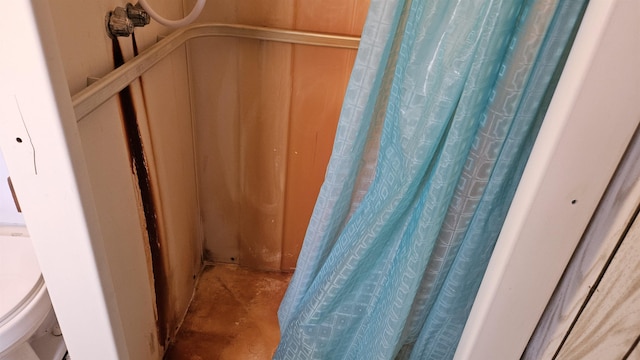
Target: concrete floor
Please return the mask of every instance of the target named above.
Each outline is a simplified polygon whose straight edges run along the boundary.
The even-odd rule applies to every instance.
[[[257,271],[226,264],[215,264],[205,268],[199,280],[194,297],[184,321],[175,339],[165,355],[165,360],[256,360],[271,359],[279,340],[280,335],[277,319],[277,310],[292,274]]]

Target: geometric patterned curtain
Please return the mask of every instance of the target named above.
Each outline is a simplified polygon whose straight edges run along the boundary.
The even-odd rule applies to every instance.
[[[275,359],[448,359],[452,358],[513,196],[561,70],[574,33],[586,5],[586,0],[372,0],[362,39],[345,98],[329,166],[307,232],[295,272],[279,311],[281,338]]]

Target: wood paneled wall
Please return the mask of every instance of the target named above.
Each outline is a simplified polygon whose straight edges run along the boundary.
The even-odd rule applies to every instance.
[[[195,158],[193,147],[193,131],[187,65],[187,55],[185,45],[165,58],[146,73],[136,82],[132,88],[137,108],[141,113],[138,117],[155,198],[160,236],[160,247],[162,260],[166,276],[165,282],[167,287],[164,291],[167,295],[166,334],[170,338],[181,322],[190,302],[195,287],[196,277],[202,267],[203,238],[198,206]]]
[[[356,50],[338,49],[276,43],[256,40],[219,38],[194,40],[189,43],[189,52],[193,107],[195,112],[195,134],[200,204],[208,259],[215,261],[236,263],[258,269],[277,270],[290,270],[294,268],[310,216],[326,170],[344,94],[356,54]],[[358,0],[303,1],[285,0],[272,1],[240,0],[233,2],[221,0],[209,0],[199,21],[243,24],[351,35],[360,35],[368,9],[368,1]],[[185,8],[190,9],[194,1],[185,1]]]
[[[139,352],[130,354],[131,358],[147,359],[145,352],[161,359],[166,339],[157,339],[159,332],[157,326],[164,326],[167,336],[172,336],[186,311],[193,292],[194,276],[200,270],[203,240],[199,216],[193,148],[187,50],[182,46],[143,76],[144,92],[140,80],[131,85],[136,110],[157,202],[161,236],[161,260],[166,270],[166,306],[161,309],[156,307],[157,300],[153,278],[159,275],[151,273],[149,245],[141,212],[141,204],[135,177],[131,171],[117,96],[102,105],[78,124],[97,209],[106,255],[114,284],[119,311],[127,340]],[[124,6],[127,1],[113,0],[101,0],[86,2],[79,0],[60,0],[51,4],[51,14],[53,18],[59,52],[62,58],[70,94],[75,94],[86,87],[88,77],[100,78],[113,70],[112,41],[107,35],[104,23],[105,15],[117,6]],[[153,21],[149,26],[136,29],[137,43],[141,52],[156,42],[158,36],[169,34],[171,30]],[[173,0],[154,0],[152,4],[155,10],[171,18],[183,16],[183,3]],[[131,38],[119,38],[126,61],[133,57]],[[156,325],[160,311],[165,322]]]
[[[132,184],[132,179],[125,139],[122,135],[122,126],[119,119],[117,98],[113,98],[99,107],[82,122],[78,124],[78,130],[82,141],[83,149],[91,182],[95,204],[105,245],[104,250],[109,261],[114,286],[117,290],[115,294],[121,318],[125,321],[124,334],[132,344],[149,344],[149,346],[131,346],[139,351],[131,355],[147,359],[146,350],[156,359],[162,358],[162,342],[158,337],[155,312],[155,297],[151,272],[147,262],[148,244],[143,237],[142,225],[135,188]]]
[[[144,92],[138,82],[131,85],[159,210],[158,216],[162,235],[162,261],[167,269],[168,305],[165,325],[170,336],[186,310],[193,289],[194,273],[199,269],[203,235],[212,259],[272,270],[292,269],[325,171],[344,92],[356,51],[290,45],[250,40],[220,39],[198,39],[189,44],[189,52],[180,48],[143,76]],[[114,98],[81,122],[79,126],[104,235],[109,245],[106,250],[117,288],[122,314],[132,322],[130,338],[135,342],[140,337],[148,340],[158,355],[165,339],[154,341],[153,304],[153,276],[145,266],[149,257],[134,179],[130,172],[117,102]],[[199,22],[225,22],[355,35],[360,33],[368,7],[367,0],[337,1],[249,0],[210,0]],[[101,0],[85,4],[77,0],[64,0],[51,5],[58,41],[71,94],[75,94],[86,86],[86,77],[100,77],[112,70],[111,41],[105,34],[103,19],[107,12],[125,4],[115,0]],[[171,30],[153,22],[150,26],[135,30],[141,52]],[[195,1],[157,0],[152,3],[156,10],[170,18],[180,17],[184,6],[189,10]],[[132,57],[131,39],[120,39],[127,60]]]
[[[177,329],[189,305],[202,258],[202,235],[197,198],[191,110],[190,106],[186,48],[182,47],[164,59],[130,86],[147,162],[159,228],[160,258],[163,274],[152,273],[151,260],[139,187],[133,174],[123,132],[121,105],[115,97],[78,123],[103,232],[109,236],[106,248],[112,271],[119,274],[117,286],[122,296],[155,297],[147,310],[153,319],[153,311],[161,322],[163,338],[158,340],[159,346],[154,345],[159,355]],[[127,312],[125,321],[135,324],[130,327],[139,330],[140,309],[136,309],[137,313]],[[144,288],[131,280],[142,276],[148,283],[155,295],[141,293]],[[139,331],[135,335],[147,342],[153,341],[155,337]],[[120,39],[122,48],[131,46],[131,39]],[[127,338],[134,339],[134,334],[127,334]],[[155,321],[151,321],[152,329],[156,327]]]

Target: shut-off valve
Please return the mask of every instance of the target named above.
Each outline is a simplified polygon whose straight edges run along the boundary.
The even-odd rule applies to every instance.
[[[131,3],[127,3],[125,8],[121,7],[117,7],[106,15],[105,21],[108,35],[113,38],[123,36],[127,37],[133,33],[135,27],[142,27],[150,23],[150,16],[139,4],[133,5]]]

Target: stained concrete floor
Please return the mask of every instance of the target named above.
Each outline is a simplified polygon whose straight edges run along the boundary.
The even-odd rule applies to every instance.
[[[205,268],[199,280],[195,294],[185,319],[175,339],[165,355],[165,360],[256,360],[271,359],[280,337],[277,315],[277,310],[292,274],[257,271],[226,264],[215,264]]]

